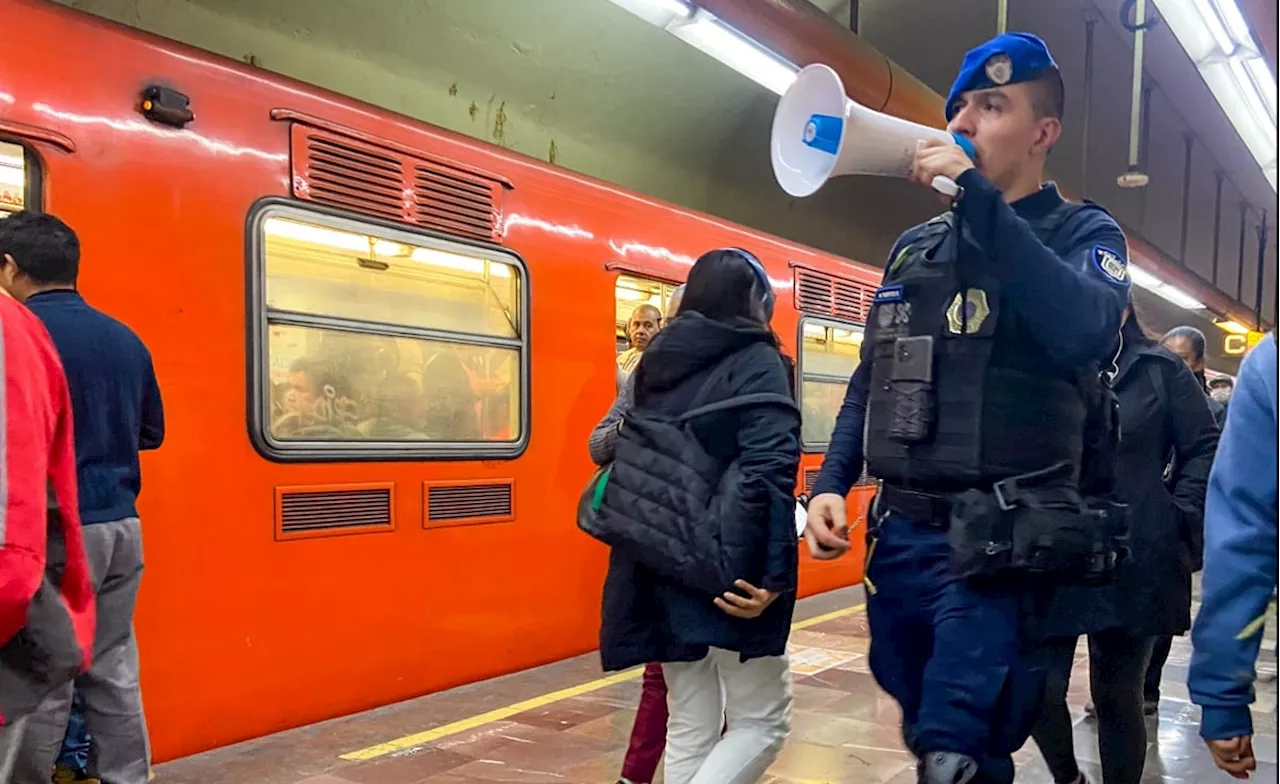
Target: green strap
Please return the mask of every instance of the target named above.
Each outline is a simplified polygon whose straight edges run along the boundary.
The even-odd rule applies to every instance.
[[[601,508],[606,487],[612,471],[612,464],[601,472],[597,480],[592,499],[591,507],[593,512],[598,512]]]

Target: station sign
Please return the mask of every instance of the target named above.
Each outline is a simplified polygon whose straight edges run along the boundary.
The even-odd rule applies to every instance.
[[[1226,334],[1223,339],[1223,353],[1230,356],[1240,356],[1245,354],[1261,341],[1265,333],[1251,330],[1244,334]]]

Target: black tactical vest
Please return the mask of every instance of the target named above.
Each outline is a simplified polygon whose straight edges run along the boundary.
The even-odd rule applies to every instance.
[[[996,278],[984,270],[978,250],[955,230],[951,213],[932,220],[892,259],[868,320],[866,337],[874,358],[864,436],[868,474],[889,483],[934,492],[952,492],[985,485],[1068,461],[1079,470],[1087,409],[1076,373],[1053,366],[1014,316]],[[1081,209],[1102,209],[1094,205],[1065,203],[1030,224],[1037,237],[1048,247],[1070,218]],[[957,252],[962,242],[970,245],[968,253]]]

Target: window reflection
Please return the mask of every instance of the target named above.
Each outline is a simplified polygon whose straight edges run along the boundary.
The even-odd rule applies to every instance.
[[[12,213],[24,209],[27,183],[26,159],[24,149],[19,145],[0,141],[0,219]]]
[[[859,362],[863,333],[861,328],[843,324],[804,319],[802,323],[802,339],[800,349],[800,365],[801,369],[800,400],[802,415],[802,441],[806,447],[822,448],[829,444],[849,380]]]
[[[510,442],[520,434],[520,395],[519,350],[466,345],[438,341],[370,335],[307,327],[274,325],[269,328],[272,436],[281,441],[357,441]]]

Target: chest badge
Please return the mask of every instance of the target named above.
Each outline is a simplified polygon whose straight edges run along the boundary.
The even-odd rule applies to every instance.
[[[951,334],[976,334],[991,313],[986,292],[980,289],[968,289],[963,294],[957,291],[946,312],[948,324],[948,329]]]

